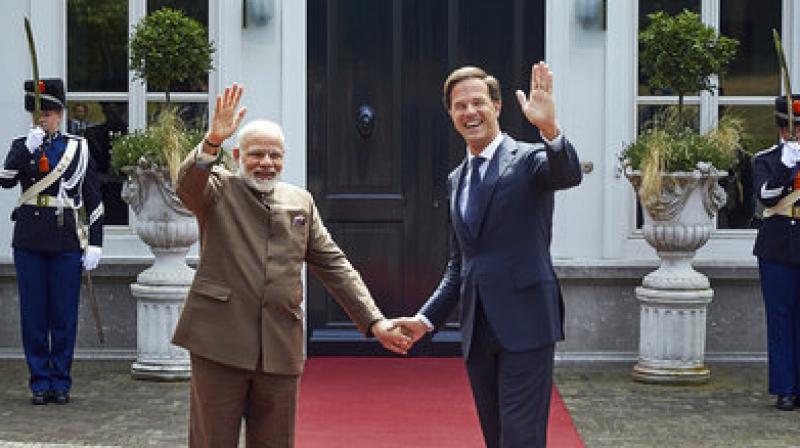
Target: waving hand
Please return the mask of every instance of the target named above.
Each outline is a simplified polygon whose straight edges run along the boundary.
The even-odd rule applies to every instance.
[[[551,140],[557,136],[559,132],[555,116],[555,106],[553,96],[553,74],[543,61],[533,65],[531,72],[531,78],[530,91],[527,97],[523,91],[517,89],[516,94],[523,112],[528,121],[539,129],[546,139]]]
[[[247,111],[246,107],[239,108],[238,106],[243,92],[243,88],[234,82],[231,87],[226,87],[223,95],[217,95],[214,114],[210,124],[207,139],[211,144],[216,145],[221,143],[232,135],[238,128]]]

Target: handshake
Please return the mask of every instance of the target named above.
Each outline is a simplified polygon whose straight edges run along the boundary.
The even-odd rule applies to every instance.
[[[378,340],[384,348],[397,354],[406,355],[416,342],[424,336],[429,330],[428,325],[418,316],[413,317],[403,317],[391,319],[383,319],[373,324],[371,328],[372,333]]]

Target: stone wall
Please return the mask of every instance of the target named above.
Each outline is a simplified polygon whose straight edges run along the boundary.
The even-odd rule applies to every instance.
[[[556,270],[561,281],[566,307],[566,340],[558,345],[558,358],[568,360],[634,360],[638,357],[639,305],[633,289],[640,285],[642,277],[657,267],[654,261],[652,265],[625,263],[606,263],[602,265],[576,262],[557,262]],[[711,265],[695,265],[696,269],[709,277],[714,293],[707,315],[706,360],[761,361],[766,360],[766,335],[764,311],[757,269],[754,263],[722,263]]]
[[[640,284],[642,277],[657,266],[631,263],[588,263],[569,261],[556,261],[556,269],[561,281],[567,310],[566,319],[567,340],[558,345],[558,358],[565,360],[603,360],[634,361],[638,353],[639,307],[633,289]],[[715,294],[708,310],[706,356],[707,360],[760,361],[765,360],[766,344],[764,313],[756,266],[747,264],[716,264],[696,267],[709,277]],[[81,300],[79,330],[76,358],[134,359],[136,355],[136,303],[128,286],[147,265],[136,263],[104,262],[94,274],[95,287],[107,341],[101,346],[97,340],[92,319],[83,294]],[[0,269],[0,357],[22,357],[16,286],[13,265],[1,264]]]

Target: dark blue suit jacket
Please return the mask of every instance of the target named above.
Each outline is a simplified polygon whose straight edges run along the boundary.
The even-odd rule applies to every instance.
[[[12,247],[43,252],[55,252],[81,250],[76,228],[75,214],[69,208],[65,209],[63,225],[58,225],[55,207],[40,207],[32,205],[22,205],[13,212],[12,218],[15,222]],[[89,160],[83,180],[74,188],[65,192],[77,204],[81,204],[85,209],[87,218],[94,216],[94,221],[89,225],[88,244],[96,246],[102,246],[103,209],[98,177],[85,140],[81,137],[63,133],[59,133],[53,141],[46,145],[46,154],[49,160],[50,170],[55,169],[70,140],[78,139],[78,150],[61,178],[70,179],[78,167],[79,151],[84,151]],[[3,166],[4,172],[0,174],[0,187],[11,188],[19,184],[22,190],[26,190],[48,174],[38,172],[40,151],[33,154],[25,147],[25,136],[14,139]],[[59,179],[41,193],[52,196],[58,193]]]
[[[467,164],[466,160],[449,175],[448,190],[452,230],[450,256],[443,278],[438,288],[420,310],[435,326],[442,324],[461,299],[462,348],[465,357],[469,355],[478,293],[493,332],[504,349],[511,351],[531,350],[564,338],[563,325],[564,307],[559,285],[552,266],[550,250],[554,201],[554,191],[578,185],[582,178],[578,157],[571,143],[565,137],[563,149],[556,151],[544,145],[518,142],[506,135],[489,163],[481,188],[479,233],[472,238],[464,223],[458,207],[458,200]]]
[[[763,219],[755,243],[753,253],[762,260],[781,263],[800,264],[800,220],[780,215],[776,215]],[[785,166],[781,161],[783,145],[779,144],[756,154],[753,163],[753,187],[760,202],[767,207],[771,207],[775,205],[784,197],[793,191],[793,180],[798,168],[791,169]]]

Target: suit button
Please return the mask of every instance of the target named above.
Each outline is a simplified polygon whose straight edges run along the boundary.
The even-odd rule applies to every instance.
[[[35,211],[34,214],[35,216],[39,216],[39,212],[37,211]]]

